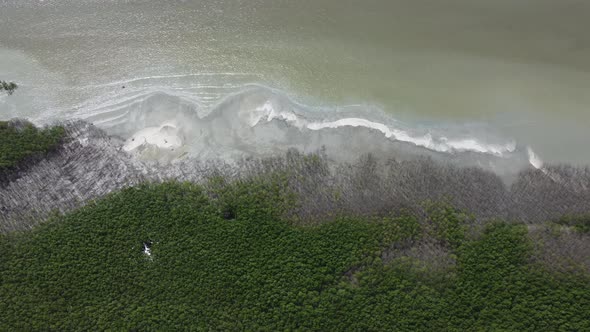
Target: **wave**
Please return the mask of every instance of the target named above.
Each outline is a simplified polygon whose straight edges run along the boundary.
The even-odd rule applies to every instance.
[[[142,156],[148,150],[150,158],[158,157],[158,150],[170,160],[170,151],[174,149],[172,156],[191,156],[203,159],[218,158],[233,160],[244,157],[266,155],[294,148],[307,152],[314,152],[325,147],[333,159],[354,159],[361,153],[372,153],[401,159],[423,155],[469,166],[477,166],[499,173],[513,173],[525,167],[542,168],[542,162],[530,147],[519,146],[514,140],[507,140],[486,126],[472,124],[458,125],[429,125],[404,123],[377,109],[361,105],[354,105],[329,108],[316,108],[296,102],[282,91],[258,85],[245,85],[241,89],[223,96],[213,103],[204,103],[198,98],[184,92],[176,93],[172,90],[139,92],[89,108],[80,109],[77,115],[125,139],[125,150]]]
[[[376,122],[363,118],[344,118],[333,121],[315,122],[310,122],[299,116],[293,113],[283,112],[276,112],[271,103],[267,102],[261,107],[256,109],[256,113],[260,114],[250,123],[253,126],[259,123],[261,119],[265,117],[267,122],[278,119],[288,122],[299,128],[306,128],[312,130],[335,129],[343,127],[361,127],[376,130],[382,133],[386,138],[409,143],[439,152],[456,152],[472,151],[480,153],[487,153],[501,156],[505,153],[515,152],[516,147],[516,142],[512,141],[503,145],[497,144],[489,144],[483,143],[473,138],[450,140],[446,137],[435,138],[429,133],[422,136],[413,136],[406,131],[398,129],[393,129],[382,123]]]

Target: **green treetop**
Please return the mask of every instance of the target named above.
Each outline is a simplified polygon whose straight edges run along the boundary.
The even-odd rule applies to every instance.
[[[5,91],[9,94],[7,95],[12,95],[14,92],[18,87],[18,85],[17,84],[13,82],[9,82],[1,80],[0,81],[0,91]]]

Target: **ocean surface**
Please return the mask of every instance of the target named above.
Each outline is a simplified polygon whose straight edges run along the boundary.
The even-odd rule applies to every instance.
[[[590,165],[590,1],[582,0],[173,0],[110,1],[100,0],[0,0],[0,79],[18,82],[20,88],[11,96],[0,96],[0,120],[23,116],[39,124],[81,118],[124,138],[127,151],[141,150],[141,156],[174,159],[189,155],[211,158],[266,154],[293,148],[309,151],[326,146],[339,156],[370,151],[393,154],[425,153],[481,166],[500,172],[509,165],[541,167],[543,162]]]

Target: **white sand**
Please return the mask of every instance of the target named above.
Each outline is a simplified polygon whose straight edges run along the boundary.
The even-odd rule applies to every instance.
[[[123,147],[124,150],[129,152],[148,145],[155,146],[162,149],[166,149],[170,150],[180,148],[183,144],[181,136],[176,126],[172,124],[165,124],[159,127],[148,127],[136,133],[129,139],[128,139]]]

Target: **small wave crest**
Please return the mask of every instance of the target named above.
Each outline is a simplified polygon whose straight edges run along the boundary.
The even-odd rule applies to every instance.
[[[542,170],[544,165],[543,161],[541,160],[537,154],[533,151],[531,147],[527,147],[527,153],[529,158],[529,162],[534,168]]]

